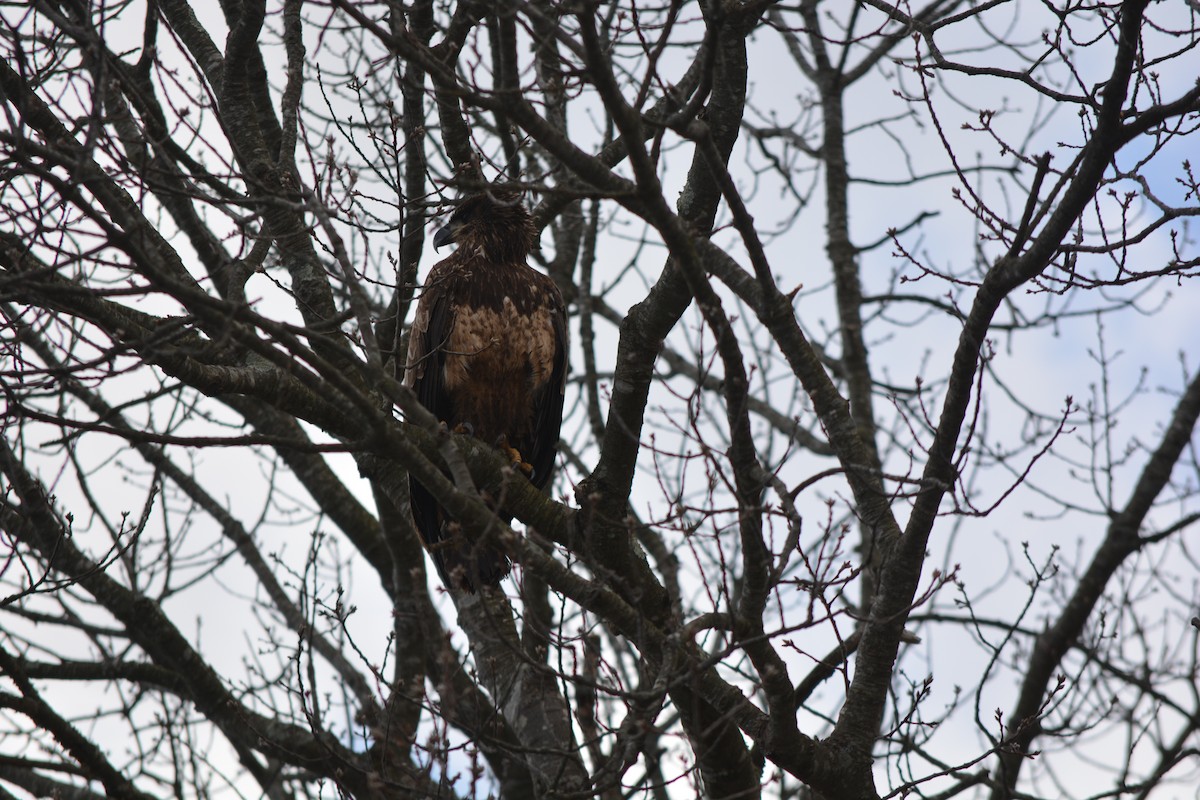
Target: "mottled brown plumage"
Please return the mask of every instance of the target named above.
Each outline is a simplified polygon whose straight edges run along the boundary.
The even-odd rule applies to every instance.
[[[561,422],[567,366],[567,329],[563,298],[551,279],[527,266],[526,259],[537,240],[537,229],[517,196],[497,190],[467,198],[433,239],[435,247],[454,242],[458,249],[430,270],[411,330],[405,381],[416,393],[421,403],[452,429],[468,430],[488,444],[508,443],[532,469],[528,478],[540,489],[546,486],[553,469]],[[481,584],[497,584],[510,571],[508,558],[496,542],[478,541],[451,521],[422,485],[411,482],[413,518],[447,586],[453,581],[469,591]]]

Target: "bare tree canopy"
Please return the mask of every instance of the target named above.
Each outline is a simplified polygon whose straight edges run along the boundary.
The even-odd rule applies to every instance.
[[[578,1],[41,0],[0,6],[0,797],[686,798],[1130,798],[1194,796],[1200,781],[1200,346],[1197,152],[1200,148],[1200,6],[1190,0],[1104,2],[823,0]],[[403,382],[410,327],[434,256],[430,234],[463,197],[498,186],[521,193],[539,237],[529,262],[554,280],[566,304],[571,350],[555,476],[542,491],[488,443],[444,425]],[[462,532],[504,550],[513,575],[473,593],[438,579],[412,521],[410,478]]]

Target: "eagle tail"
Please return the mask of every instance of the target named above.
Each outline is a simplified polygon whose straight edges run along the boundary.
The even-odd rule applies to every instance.
[[[442,540],[436,548],[432,548],[432,556],[444,585],[456,584],[472,594],[481,586],[497,586],[511,571],[511,561],[497,545],[468,542],[460,533],[443,530]]]
[[[458,586],[473,594],[479,586],[489,585],[496,586],[510,573],[511,563],[505,552],[493,538],[485,535],[478,541],[471,541],[472,537],[465,535],[458,523],[451,520],[424,487],[414,479],[410,479],[410,497],[413,519],[418,533],[431,555],[444,587]],[[505,523],[510,519],[502,516]]]

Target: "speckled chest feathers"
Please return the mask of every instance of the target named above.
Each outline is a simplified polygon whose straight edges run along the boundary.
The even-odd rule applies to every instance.
[[[533,426],[537,396],[548,390],[556,359],[558,343],[555,316],[563,313],[558,290],[549,279],[524,265],[479,263],[472,260],[453,264],[432,277],[449,299],[447,334],[444,341],[435,345],[441,352],[441,381],[449,403],[447,425],[470,425],[480,439],[491,442],[504,434],[517,449],[526,450]]]

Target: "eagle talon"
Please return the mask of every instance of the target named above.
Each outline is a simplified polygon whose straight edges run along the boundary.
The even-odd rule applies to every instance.
[[[512,462],[512,466],[524,474],[528,478],[532,480],[534,470],[533,465],[523,460],[518,450],[510,449],[508,453]]]
[[[524,460],[523,456],[519,450],[510,446],[508,443],[506,435],[502,434],[496,441],[496,446],[508,459],[512,467],[520,471],[528,478],[532,479],[534,469],[532,465]]]

